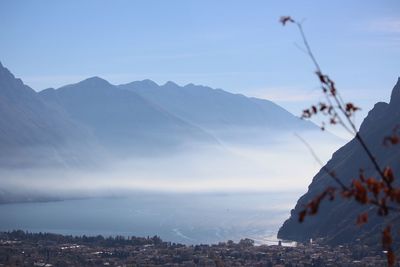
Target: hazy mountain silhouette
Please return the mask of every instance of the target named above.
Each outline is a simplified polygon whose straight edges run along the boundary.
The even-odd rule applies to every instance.
[[[319,211],[317,216],[311,217],[307,217],[304,223],[300,224],[298,221],[298,214],[305,204],[330,184],[334,184],[331,178],[327,176],[325,172],[321,170],[314,178],[308,189],[308,192],[299,199],[295,208],[291,212],[291,216],[283,225],[279,231],[278,237],[291,240],[306,241],[312,238],[323,238],[327,241],[332,243],[353,242],[359,239],[373,241],[380,237],[382,226],[382,218],[378,218],[376,214],[376,210],[370,210],[363,206],[356,203],[337,199],[335,202],[324,202]],[[387,147],[383,145],[383,138],[392,134],[392,129],[400,124],[400,77],[392,92],[391,98],[389,103],[380,102],[375,105],[363,122],[360,128],[360,134],[365,140],[375,156],[381,167],[391,166],[397,176],[400,172],[400,166],[399,162],[400,154],[400,149],[399,145]],[[348,143],[333,154],[332,158],[326,165],[328,169],[335,171],[338,177],[347,184],[350,184],[352,178],[358,177],[360,169],[364,169],[368,175],[377,175],[357,140],[354,139]],[[360,228],[355,225],[356,215],[369,210],[370,216],[369,223]],[[386,218],[389,220],[394,218]]]
[[[0,155],[0,165],[6,165],[10,167],[19,167],[29,165],[33,163],[44,162],[48,164],[58,163],[65,164],[77,163],[79,157],[72,147],[83,146],[92,149],[91,145],[89,145],[90,135],[87,129],[71,120],[62,110],[48,104],[40,98],[38,93],[23,83],[20,79],[16,79],[10,71],[0,64]],[[80,155],[85,150],[81,150]]]
[[[240,94],[233,94],[220,89],[214,89],[199,85],[189,84],[185,86],[180,86],[172,82],[159,86],[151,80],[142,80],[118,86],[121,88],[138,94],[147,100],[159,106],[173,114],[183,119],[201,127],[214,134],[220,141],[235,140],[253,140],[255,135],[261,135],[266,136],[271,132],[282,131],[291,132],[309,129],[315,129],[315,126],[310,123],[302,121],[281,107],[270,101],[256,98],[250,98]]]
[[[75,120],[89,127],[97,138],[101,144],[112,150],[127,153],[137,152],[144,153],[151,151],[159,150],[160,151],[188,143],[217,143],[214,138],[198,127],[194,126],[187,122],[178,118],[159,107],[149,102],[140,96],[133,92],[123,90],[98,77],[93,77],[78,83],[62,87],[58,89],[47,89],[39,93],[46,102],[61,106]]]
[[[101,78],[94,77],[56,89],[50,88],[37,93],[14,76],[5,68],[0,66],[0,142],[2,150],[0,157],[0,164],[14,164],[18,167],[25,160],[59,161],[66,165],[68,161],[85,162],[81,159],[92,154],[95,158],[101,155],[130,155],[139,156],[157,153],[167,153],[193,146],[209,145],[217,148],[221,142],[252,142],[256,145],[261,144],[261,139],[270,141],[282,133],[290,133],[301,130],[316,129],[311,123],[302,121],[271,101],[246,97],[242,95],[229,93],[223,90],[190,84],[182,87],[172,82],[160,86],[149,80],[140,81],[118,86],[113,85]]]

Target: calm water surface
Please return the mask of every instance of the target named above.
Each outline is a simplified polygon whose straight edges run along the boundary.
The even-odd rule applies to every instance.
[[[41,203],[25,203],[0,205],[0,231],[19,229],[36,232],[48,232],[78,235],[101,235],[150,236],[157,235],[166,241],[177,242],[189,244],[208,243],[231,240],[237,241],[246,237],[254,239],[258,243],[274,243],[277,230],[288,216],[298,197],[299,193],[237,194],[146,194],[142,193],[120,198],[98,198]]]

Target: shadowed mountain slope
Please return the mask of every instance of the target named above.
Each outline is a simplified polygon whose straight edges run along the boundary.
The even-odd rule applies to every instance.
[[[145,153],[153,151],[162,151],[169,147],[175,147],[189,143],[203,143],[216,144],[216,140],[210,135],[201,129],[173,115],[156,105],[149,102],[137,94],[117,87],[98,77],[93,77],[75,84],[65,86],[56,90],[52,89],[47,89],[39,93],[46,102],[61,106],[75,120],[85,125],[90,128],[101,144],[112,150],[127,153],[132,153],[136,152]]]
[[[40,98],[39,94],[23,83],[20,79],[16,79],[11,72],[0,64],[0,165],[20,167],[41,161],[48,163],[70,164],[73,162],[78,163],[78,154],[74,153],[72,146],[86,146],[89,148],[90,133],[86,129],[72,120],[62,110],[48,104]]]
[[[118,86],[121,88],[134,92],[151,102],[179,117],[203,128],[214,134],[220,140],[225,141],[230,140],[247,139],[252,140],[256,136],[266,136],[276,134],[282,131],[289,132],[316,129],[311,123],[302,121],[281,107],[270,101],[256,98],[250,98],[240,94],[233,94],[220,89],[213,89],[208,87],[191,84],[182,87],[172,82],[168,82],[161,86],[149,80],[144,80]]]
[[[333,184],[332,180],[322,169],[314,178],[308,189],[308,192],[299,199],[290,217],[279,230],[278,237],[280,238],[301,241],[306,241],[312,238],[323,238],[328,242],[335,243],[354,242],[359,239],[376,243],[382,229],[382,218],[377,217],[375,209],[369,210],[364,206],[354,203],[338,199],[332,202],[324,202],[316,216],[307,217],[305,221],[301,225],[298,221],[298,215],[303,206],[326,187]],[[366,142],[382,168],[386,166],[391,166],[399,180],[400,170],[400,146],[383,146],[383,140],[385,136],[389,136],[394,128],[400,124],[400,77],[392,92],[391,98],[389,103],[380,102],[375,105],[363,122],[360,128],[360,134]],[[354,139],[334,153],[331,159],[326,165],[328,169],[334,171],[339,178],[346,184],[350,184],[353,178],[358,177],[360,168],[366,171],[367,177],[377,175],[371,163],[357,140]],[[360,228],[355,225],[357,214],[368,211],[370,215],[369,223]],[[386,220],[399,219],[390,217]]]

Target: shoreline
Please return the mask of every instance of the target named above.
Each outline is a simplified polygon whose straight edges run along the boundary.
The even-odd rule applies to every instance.
[[[21,231],[7,232],[0,232],[0,264],[18,266],[24,265],[35,266],[122,266],[126,265],[141,266],[274,266],[278,265],[287,266],[325,266],[334,264],[334,266],[383,266],[386,260],[382,253],[362,246],[354,246],[344,245],[334,247],[316,243],[300,244],[295,247],[287,247],[276,245],[265,245],[255,246],[253,240],[243,239],[238,242],[228,241],[215,244],[186,245],[177,243],[166,242],[157,236],[149,237],[134,237],[126,238],[119,236],[112,238],[106,238],[102,236],[67,236],[45,233],[34,234]]]

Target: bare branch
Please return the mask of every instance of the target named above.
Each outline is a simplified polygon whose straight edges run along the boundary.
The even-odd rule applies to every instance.
[[[322,162],[317,155],[309,143],[299,135],[296,133],[295,132],[295,136],[307,147],[311,154],[321,167],[323,171],[325,171],[342,189],[343,190],[348,190],[348,187],[344,185],[338,177],[337,178],[334,172],[329,170]]]

